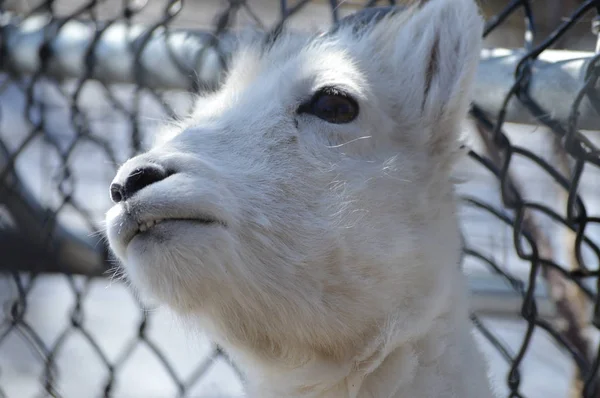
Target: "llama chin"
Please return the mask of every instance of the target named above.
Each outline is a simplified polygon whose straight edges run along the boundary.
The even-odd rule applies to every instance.
[[[127,161],[119,170],[110,189],[115,206],[107,213],[108,240],[134,286],[188,319],[201,319],[207,329],[245,372],[249,397],[429,397],[492,398],[484,361],[471,334],[465,280],[458,267],[461,247],[451,170],[459,152],[460,125],[466,114],[480,50],[483,21],[474,0],[429,0],[404,9],[373,9],[346,19],[324,35],[282,31],[266,40],[251,39],[241,45],[220,90],[200,97],[193,112],[164,135],[151,150]]]

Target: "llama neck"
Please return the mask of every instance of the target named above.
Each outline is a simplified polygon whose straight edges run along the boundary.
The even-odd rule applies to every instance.
[[[417,397],[456,398],[492,398],[486,372],[486,365],[471,333],[471,326],[466,307],[460,305],[465,299],[459,296],[457,301],[452,301],[453,308],[439,315],[430,329],[425,333],[407,342],[401,343],[387,353],[377,354],[363,362],[351,361],[345,364],[332,365],[321,361],[314,361],[301,367],[287,369],[277,364],[256,367],[256,360],[248,374],[249,386],[249,398],[278,398],[282,397],[299,398],[346,398],[387,397],[394,398]]]
[[[415,341],[402,345],[389,354],[380,366],[364,378],[360,390],[354,395],[347,395],[355,398],[372,397],[387,397],[402,398],[406,397],[467,398],[492,398],[487,376],[487,367],[471,333],[469,318],[465,314],[458,319],[456,312],[442,315],[433,329],[428,333]]]

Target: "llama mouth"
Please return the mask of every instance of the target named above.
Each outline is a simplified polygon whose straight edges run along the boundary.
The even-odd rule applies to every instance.
[[[157,225],[165,223],[182,222],[192,223],[197,224],[204,226],[217,226],[226,227],[225,223],[216,219],[205,217],[201,218],[159,218],[141,222],[137,222],[137,228],[133,230],[127,239],[125,239],[127,245],[136,237],[139,235],[145,234],[152,231]]]
[[[217,225],[225,226],[223,223],[215,219],[207,218],[161,218],[157,219],[153,219],[145,222],[138,222],[138,228],[135,232],[136,235],[140,233],[146,232],[150,230],[160,223],[165,222],[175,222],[179,221],[190,222],[206,225],[216,224]]]

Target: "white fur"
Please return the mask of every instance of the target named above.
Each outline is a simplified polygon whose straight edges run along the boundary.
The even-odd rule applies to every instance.
[[[466,113],[472,82],[479,57],[482,21],[474,0],[433,0],[387,17],[356,35],[349,25],[328,36],[282,34],[271,48],[263,51],[260,44],[250,43],[241,50],[221,90],[200,99],[193,114],[181,122],[150,151],[124,163],[114,180],[121,183],[136,167],[156,162],[174,173],[166,179],[145,187],[128,201],[114,206],[107,214],[109,243],[135,286],[189,319],[199,320],[246,373],[248,396],[261,398],[302,397],[421,397],[490,398],[485,364],[472,337],[467,307],[467,289],[459,268],[460,241],[450,170],[457,155],[459,126]],[[312,115],[296,115],[298,105],[324,84],[340,87],[352,94],[361,106],[358,118],[349,124],[330,124]],[[178,221],[164,222],[130,240],[139,223],[159,218],[192,218],[209,214],[227,226]]]

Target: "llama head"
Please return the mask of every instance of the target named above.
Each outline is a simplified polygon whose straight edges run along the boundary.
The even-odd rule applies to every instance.
[[[227,345],[245,347],[267,357],[291,357],[304,353],[342,360],[357,354],[356,349],[387,333],[420,333],[446,300],[447,277],[457,272],[460,246],[449,172],[458,149],[458,130],[469,103],[470,88],[479,56],[482,21],[473,0],[431,0],[399,12],[370,12],[371,17],[349,19],[325,34],[305,35],[283,32],[241,47],[220,90],[199,98],[195,111],[149,151],[129,160],[120,169],[111,188],[116,205],[107,213],[108,240],[134,286],[180,313],[203,318]]]

